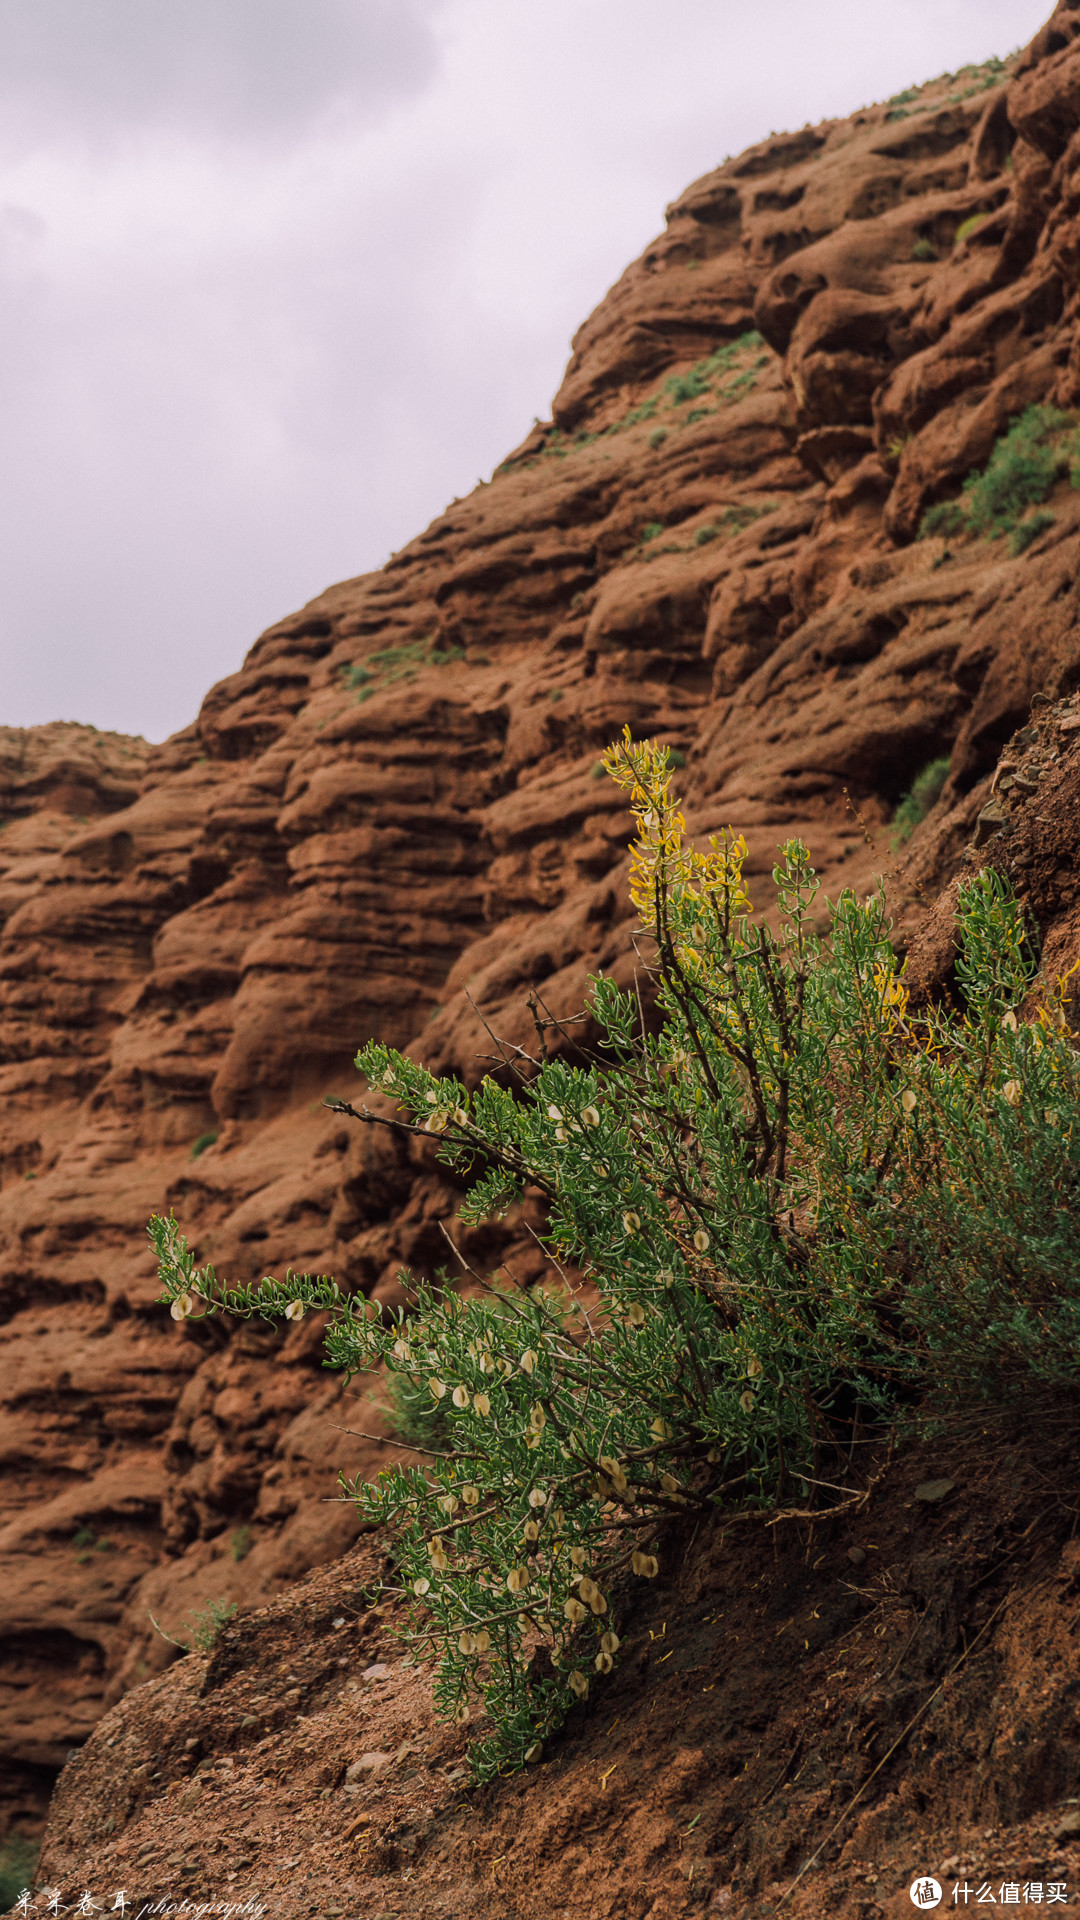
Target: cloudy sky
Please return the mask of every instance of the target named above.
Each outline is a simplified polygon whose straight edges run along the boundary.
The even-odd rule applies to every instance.
[[[911,83],[1026,42],[1052,8],[1048,0],[728,0],[205,0],[0,0],[0,299],[3,309],[0,585],[0,724],[75,718],[160,739],[190,721],[210,683],[236,668],[258,631],[335,580],[375,566],[501,459],[551,403],[575,328],[663,222],[663,206],[693,178],[770,131],[849,111]]]

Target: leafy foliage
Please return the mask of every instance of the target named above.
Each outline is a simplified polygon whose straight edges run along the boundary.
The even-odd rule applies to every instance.
[[[993,539],[1009,534],[1011,552],[1021,554],[1036,536],[1054,522],[1049,512],[1031,514],[1030,509],[1041,505],[1060,478],[1071,473],[1074,485],[1080,485],[1080,442],[1072,415],[1045,405],[1031,405],[1016,419],[997,443],[986,468],[967,477],[959,500],[940,502],[923,514],[919,536],[968,532]]]
[[[950,770],[951,759],[947,755],[936,759],[924,766],[897,807],[891,825],[894,850],[911,836],[915,829],[932,809],[940,795]]]
[[[5,1912],[15,1904],[23,1892],[32,1886],[41,1843],[15,1831],[11,1831],[0,1842],[0,1910]]]
[[[466,1181],[465,1222],[502,1214],[530,1188],[548,1207],[547,1248],[563,1283],[529,1289],[480,1277],[474,1297],[422,1283],[390,1319],[328,1278],[292,1275],[231,1289],[195,1260],[172,1218],[150,1224],[173,1317],[216,1312],[296,1319],[312,1308],[328,1313],[327,1362],[350,1373],[381,1365],[406,1406],[424,1464],[393,1467],[373,1483],[342,1481],[364,1516],[391,1527],[414,1646],[437,1662],[436,1703],[461,1722],[481,1703],[490,1728],[472,1749],[478,1777],[534,1759],[567,1712],[614,1663],[636,1583],[659,1572],[669,1523],[708,1513],[814,1512],[843,1499],[855,1432],[882,1431],[925,1395],[975,1400],[1076,1387],[1080,1345],[1079,1079],[1063,989],[1029,1024],[1016,1019],[1035,978],[1030,933],[1005,883],[987,869],[960,890],[959,1005],[912,1018],[881,895],[830,905],[828,937],[817,932],[817,882],[798,840],[783,847],[774,874],[776,932],[754,914],[744,878],[746,843],[731,835],[694,847],[672,794],[667,750],[626,733],[605,759],[637,816],[630,881],[663,1024],[644,1028],[638,999],[600,976],[590,997],[601,1053],[521,1061],[510,1081],[489,1075],[473,1090],[373,1041],[356,1060],[369,1085],[394,1100],[400,1120]]]

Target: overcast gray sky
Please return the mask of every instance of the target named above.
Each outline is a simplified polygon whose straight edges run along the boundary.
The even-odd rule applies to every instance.
[[[0,724],[78,719],[160,738],[191,721],[209,684],[237,667],[257,632],[334,581],[376,565],[495,465],[551,403],[575,328],[663,222],[664,203],[726,155],[775,130],[849,111],[911,83],[1026,42],[1052,9],[1045,0],[686,0],[182,0],[0,0],[0,300],[3,310],[0,586]]]

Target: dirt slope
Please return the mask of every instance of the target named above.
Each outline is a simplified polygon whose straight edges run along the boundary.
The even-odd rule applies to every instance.
[[[200,1251],[239,1278],[304,1264],[393,1301],[398,1266],[442,1263],[441,1221],[456,1204],[439,1169],[326,1117],[320,1096],[353,1091],[352,1052],[371,1033],[474,1075],[485,1041],[480,1018],[514,1038],[531,983],[560,1011],[577,1009],[588,971],[632,966],[623,866],[627,823],[597,768],[598,751],[625,722],[679,748],[694,827],[744,830],[759,877],[789,833],[806,837],[829,889],[870,886],[894,806],[925,762],[951,754],[950,778],[894,890],[904,938],[957,870],[1005,746],[1039,694],[1060,702],[1080,681],[1080,500],[1063,477],[1047,504],[1054,518],[1030,544],[916,537],[925,507],[950,496],[1027,404],[1080,404],[1080,10],[1069,0],[1016,63],[944,77],[892,103],[761,143],[693,185],[580,333],[551,420],[378,573],[335,586],[257,641],[240,672],[212,689],[195,724],[159,748],[54,727],[0,737],[0,973],[2,1432],[0,1455],[0,1736],[8,1817],[42,1808],[55,1772],[112,1700],[171,1658],[147,1611],[175,1633],[211,1598],[257,1606],[351,1543],[354,1523],[332,1496],[337,1465],[361,1468],[376,1450],[334,1429],[378,1424],[320,1372],[317,1327],[269,1336],[164,1322],[141,1230],[152,1208],[173,1205]],[[983,851],[1027,879],[1056,959],[1075,948],[1075,866],[1037,786],[1068,775],[1070,733],[1026,744],[1035,796],[1015,787],[978,830]],[[471,1243],[476,1259],[536,1270],[525,1221]],[[920,961],[929,981],[948,971],[948,926],[939,916]]]

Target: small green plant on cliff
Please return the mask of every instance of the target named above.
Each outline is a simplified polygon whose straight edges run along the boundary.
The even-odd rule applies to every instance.
[[[967,477],[959,500],[940,502],[925,513],[920,526],[920,538],[937,533],[949,535],[966,531],[994,540],[1008,534],[1012,553],[1021,554],[1036,536],[1054,522],[1052,513],[1033,514],[1030,509],[1040,506],[1060,478],[1071,474],[1073,485],[1080,485],[1080,444],[1074,416],[1049,406],[1032,404],[1012,423],[1006,433],[999,439],[985,468]]]
[[[547,1204],[546,1248],[566,1283],[528,1288],[478,1277],[474,1298],[402,1276],[411,1305],[388,1316],[326,1277],[288,1275],[233,1289],[195,1261],[174,1219],[154,1218],[150,1230],[174,1319],[217,1312],[295,1321],[312,1309],[328,1314],[327,1362],[351,1373],[382,1365],[398,1392],[431,1402],[423,1462],[341,1485],[366,1519],[389,1528],[414,1649],[436,1660],[435,1701],[452,1718],[486,1717],[471,1757],[478,1777],[528,1761],[617,1659],[636,1588],[664,1567],[668,1522],[820,1512],[859,1495],[856,1434],[882,1432],[912,1403],[1027,1402],[1032,1392],[1075,1391],[1080,1361],[1080,1074],[1062,996],[1021,1025],[1036,966],[1022,909],[991,870],[960,888],[957,1002],[912,1016],[882,897],[840,896],[820,933],[816,878],[798,840],[782,848],[773,876],[775,933],[747,896],[745,842],[729,835],[700,850],[687,840],[663,747],[626,736],[605,757],[637,818],[631,885],[662,1023],[643,1022],[639,998],[600,976],[590,994],[600,1053],[514,1060],[472,1088],[373,1041],[356,1058],[368,1084],[397,1109],[393,1121],[333,1100],[333,1109],[424,1141],[466,1186],[463,1223],[501,1216],[530,1190]]]
[[[217,1143],[218,1135],[217,1130],[209,1130],[197,1137],[192,1146],[190,1156],[192,1160],[198,1159],[207,1150]]]
[[[933,808],[942,792],[950,770],[951,758],[947,755],[936,759],[924,766],[895,810],[891,824],[892,847],[894,851],[910,838],[915,829]]]
[[[357,690],[356,700],[362,704],[383,686],[414,679],[421,670],[430,667],[442,667],[465,658],[465,649],[456,643],[439,646],[433,636],[389,646],[367,656],[364,661],[342,668],[342,678],[346,687]]]
[[[15,1906],[21,1895],[31,1888],[40,1850],[40,1842],[12,1830],[0,1843],[0,1911],[6,1912]]]

